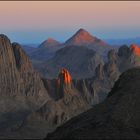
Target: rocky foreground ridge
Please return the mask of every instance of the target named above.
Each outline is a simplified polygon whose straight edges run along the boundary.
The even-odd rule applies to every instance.
[[[38,73],[35,72],[29,59],[24,51],[18,43],[11,43],[9,39],[4,35],[0,35],[0,123],[4,119],[5,121],[11,118],[5,116],[7,115],[7,114],[14,117],[15,114],[19,114],[20,117],[20,115],[26,113],[25,114],[29,111],[35,110],[39,108],[48,100],[50,99],[45,89],[42,81]]]
[[[140,139],[140,114],[139,110],[140,104],[140,67],[138,67],[129,70],[123,73],[117,81],[109,94],[107,99],[104,102],[97,105],[88,111],[72,119],[60,127],[56,129],[56,131],[51,134],[48,135],[46,139],[48,140],[53,139]]]

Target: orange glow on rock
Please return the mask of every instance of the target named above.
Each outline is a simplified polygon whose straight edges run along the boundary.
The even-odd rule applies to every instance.
[[[71,83],[72,79],[67,69],[63,68],[61,71],[61,73],[64,77],[64,83],[67,83],[65,84],[70,83]]]
[[[140,49],[136,44],[132,44],[131,47],[132,51],[138,56],[140,56]]]
[[[60,72],[58,77],[57,82],[58,85],[63,84],[67,84],[71,83],[72,79],[70,74],[67,69],[63,68],[62,68]]]

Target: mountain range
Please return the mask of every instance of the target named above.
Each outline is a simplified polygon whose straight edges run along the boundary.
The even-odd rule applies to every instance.
[[[94,76],[94,70],[97,65],[103,61],[107,61],[107,53],[112,47],[100,39],[94,36],[93,36],[84,29],[79,29],[73,36],[64,43],[60,43],[52,38],[45,41],[34,51],[29,54],[35,69],[36,69],[47,78],[56,78],[59,70],[63,67],[67,68],[70,72],[74,78],[89,78],[90,76]]]
[[[65,42],[66,47],[67,46],[71,45],[82,46],[86,46],[87,48],[92,49],[98,53],[103,55],[105,53],[112,48],[111,46],[102,40],[94,36],[93,36],[84,29],[79,29],[72,37]]]
[[[79,29],[74,35],[63,43],[61,43],[52,38],[49,38],[41,43],[38,47],[38,48],[35,52],[31,53],[30,54],[31,58],[37,60],[43,60],[45,61],[50,58],[53,57],[56,51],[66,46],[70,46],[74,45],[75,46],[84,46],[90,49],[92,49],[102,55],[108,51],[110,48],[111,50],[111,46],[100,39],[94,36],[93,36],[84,29]]]
[[[0,37],[0,103],[0,139],[9,139],[14,138],[19,139],[24,138],[41,139],[47,137],[48,139],[55,138],[78,138],[84,136],[88,138],[96,138],[100,137],[100,131],[104,131],[101,137],[106,137],[109,129],[111,129],[115,137],[117,133],[125,132],[126,128],[125,115],[127,116],[127,107],[129,99],[135,99],[131,101],[134,103],[138,101],[137,91],[139,91],[138,80],[139,80],[140,52],[139,46],[135,44],[129,46],[125,45],[121,46],[118,50],[110,48],[110,45],[107,47],[100,45],[104,43],[99,39],[90,35],[86,30],[80,29],[74,36],[64,43],[60,43],[50,38],[32,51],[32,48],[28,50],[24,51],[25,46],[23,46],[17,43],[11,43],[10,39],[6,36],[1,34]],[[42,54],[42,58],[34,58],[30,55],[43,48],[48,50],[44,54],[51,54],[50,58],[45,58]],[[132,111],[135,107],[131,109],[130,105],[130,112],[134,113],[136,117],[130,121],[129,129],[138,122],[137,116],[136,111]],[[92,135],[90,129],[99,128]],[[56,128],[62,126],[62,127],[52,134],[47,135],[48,133],[52,133]],[[102,54],[97,47],[97,43],[102,49]],[[114,118],[108,124],[108,117]],[[73,120],[67,123],[72,118],[74,118],[74,123],[76,119],[76,125],[74,125]],[[73,129],[73,128],[77,130],[72,135]],[[137,126],[133,128],[138,132]],[[115,120],[115,119],[120,117],[119,121]],[[90,122],[94,122],[91,127]],[[76,42],[76,44],[71,44],[72,42]],[[92,46],[88,45],[92,43],[94,44]],[[115,138],[113,136],[109,135],[111,138]],[[115,113],[116,117],[111,114]],[[120,109],[124,107],[124,111]],[[85,113],[84,117],[81,113]],[[122,131],[118,131],[118,129],[122,129]],[[70,45],[64,45],[68,43]],[[130,115],[128,115],[128,121]],[[132,68],[132,70],[127,70]],[[81,134],[81,129],[83,130]]]

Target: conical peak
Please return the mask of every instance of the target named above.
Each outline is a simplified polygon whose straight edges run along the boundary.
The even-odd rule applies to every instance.
[[[60,45],[60,44],[61,43],[56,40],[52,38],[48,38],[48,39],[41,43],[39,47],[42,47],[40,48],[45,47],[51,47],[55,46]]]
[[[68,45],[72,45],[70,44],[75,45],[84,45],[92,43],[98,41],[99,43],[99,39],[93,36],[87,31],[86,30],[81,28],[82,29],[80,29],[69,39],[65,42],[67,46]]]
[[[79,33],[88,33],[88,31],[84,30],[86,29],[81,28],[76,32]]]
[[[49,43],[59,42],[57,41],[56,40],[52,38],[48,38],[46,41]]]
[[[90,39],[93,39],[94,38],[89,32],[84,29],[83,30],[82,28],[78,30],[74,36],[76,37],[76,36],[82,39],[86,39],[84,40],[88,39],[86,40]]]

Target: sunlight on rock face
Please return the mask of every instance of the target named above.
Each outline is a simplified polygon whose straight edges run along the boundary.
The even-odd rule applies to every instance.
[[[134,44],[132,44],[131,47],[132,51],[137,55],[140,56],[140,49],[138,45]]]
[[[63,84],[67,84],[71,83],[72,79],[70,74],[69,73],[67,69],[63,68],[62,68],[60,73],[59,74],[57,82],[59,85],[61,81]]]

